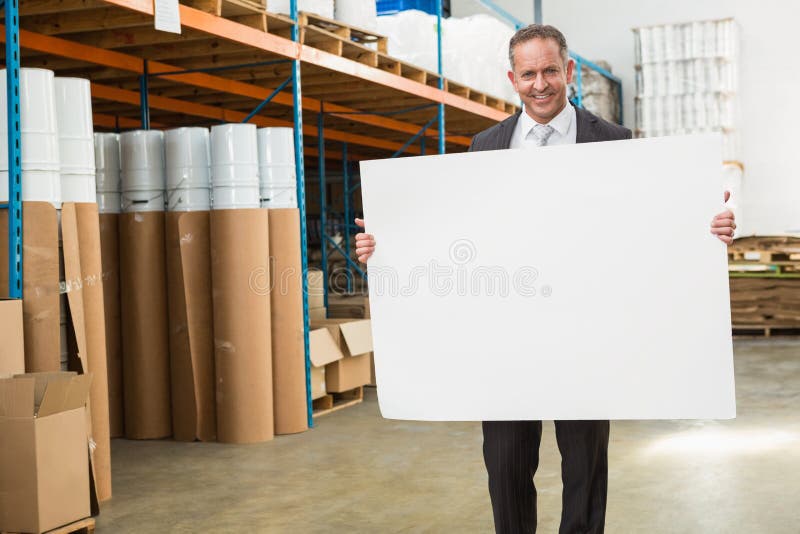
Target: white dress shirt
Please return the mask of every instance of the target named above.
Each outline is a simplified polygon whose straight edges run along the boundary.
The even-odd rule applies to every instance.
[[[545,146],[561,145],[568,144],[575,144],[577,135],[577,124],[575,108],[568,102],[564,109],[548,123],[554,129]],[[537,147],[536,141],[532,134],[528,136],[532,129],[537,123],[524,109],[517,122],[511,139],[510,148],[532,148]]]

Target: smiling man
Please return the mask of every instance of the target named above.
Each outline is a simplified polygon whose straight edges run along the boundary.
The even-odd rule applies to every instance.
[[[608,122],[568,103],[567,86],[572,80],[575,63],[569,59],[566,39],[559,30],[551,26],[533,24],[520,30],[512,38],[509,45],[510,70],[508,76],[524,105],[523,111],[476,135],[472,140],[470,151],[494,150],[631,139],[631,130]],[[542,421],[485,421],[482,425],[484,440],[483,449],[496,532],[500,534],[535,533],[537,525],[536,494],[533,478],[538,466]],[[571,421],[555,421],[556,438],[562,458],[562,511],[559,534],[601,534],[604,530],[607,494],[608,466],[609,421]],[[726,244],[731,243],[735,225],[733,212],[725,211],[713,217],[710,231]],[[372,234],[360,233],[356,235],[356,254],[365,263],[375,250],[375,238]],[[364,227],[364,221],[356,218],[357,225]]]

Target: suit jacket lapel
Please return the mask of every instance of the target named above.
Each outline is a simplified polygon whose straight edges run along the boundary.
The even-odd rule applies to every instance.
[[[584,110],[580,108],[576,107],[576,143],[583,143],[599,141],[599,139],[595,131],[595,124],[597,121],[596,117],[595,117]]]
[[[498,149],[509,149],[513,133],[520,116],[521,112],[517,112],[516,114],[501,122],[501,129],[498,140]]]

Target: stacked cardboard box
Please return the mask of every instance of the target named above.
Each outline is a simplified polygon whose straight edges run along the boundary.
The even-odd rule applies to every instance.
[[[325,319],[327,314],[324,302],[324,295],[325,291],[323,275],[322,271],[317,269],[308,269],[308,279],[307,283],[308,289],[308,300],[309,316],[311,320]]]
[[[312,368],[312,398],[316,399],[328,393],[339,393],[351,390],[370,383],[370,355],[373,349],[372,345],[371,324],[370,320],[334,319],[312,321],[310,336]]]
[[[328,318],[370,318],[369,307],[369,300],[368,296],[349,294],[329,294],[328,299]]]
[[[732,323],[735,329],[780,327],[795,329],[800,327],[800,278],[796,278],[800,270],[800,238],[785,236],[754,236],[736,239],[728,249],[731,277],[730,282]]]
[[[731,319],[734,327],[754,326],[800,328],[800,279],[796,278],[754,277],[739,278],[735,277],[730,279],[731,301]]]

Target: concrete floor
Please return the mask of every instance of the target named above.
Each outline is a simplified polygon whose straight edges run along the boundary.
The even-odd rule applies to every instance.
[[[311,433],[280,437],[269,443],[247,446],[113,440],[114,499],[102,507],[97,533],[204,532],[426,532],[491,532],[493,527],[481,452],[482,437],[478,423],[414,423],[383,420],[380,416],[372,388],[363,404],[321,418]],[[754,340],[735,343],[738,419],[729,421],[612,422],[610,453],[610,489],[606,531],[612,533],[800,533],[800,340]],[[537,482],[539,493],[539,533],[556,533],[560,511],[559,459],[552,424],[545,424]]]

